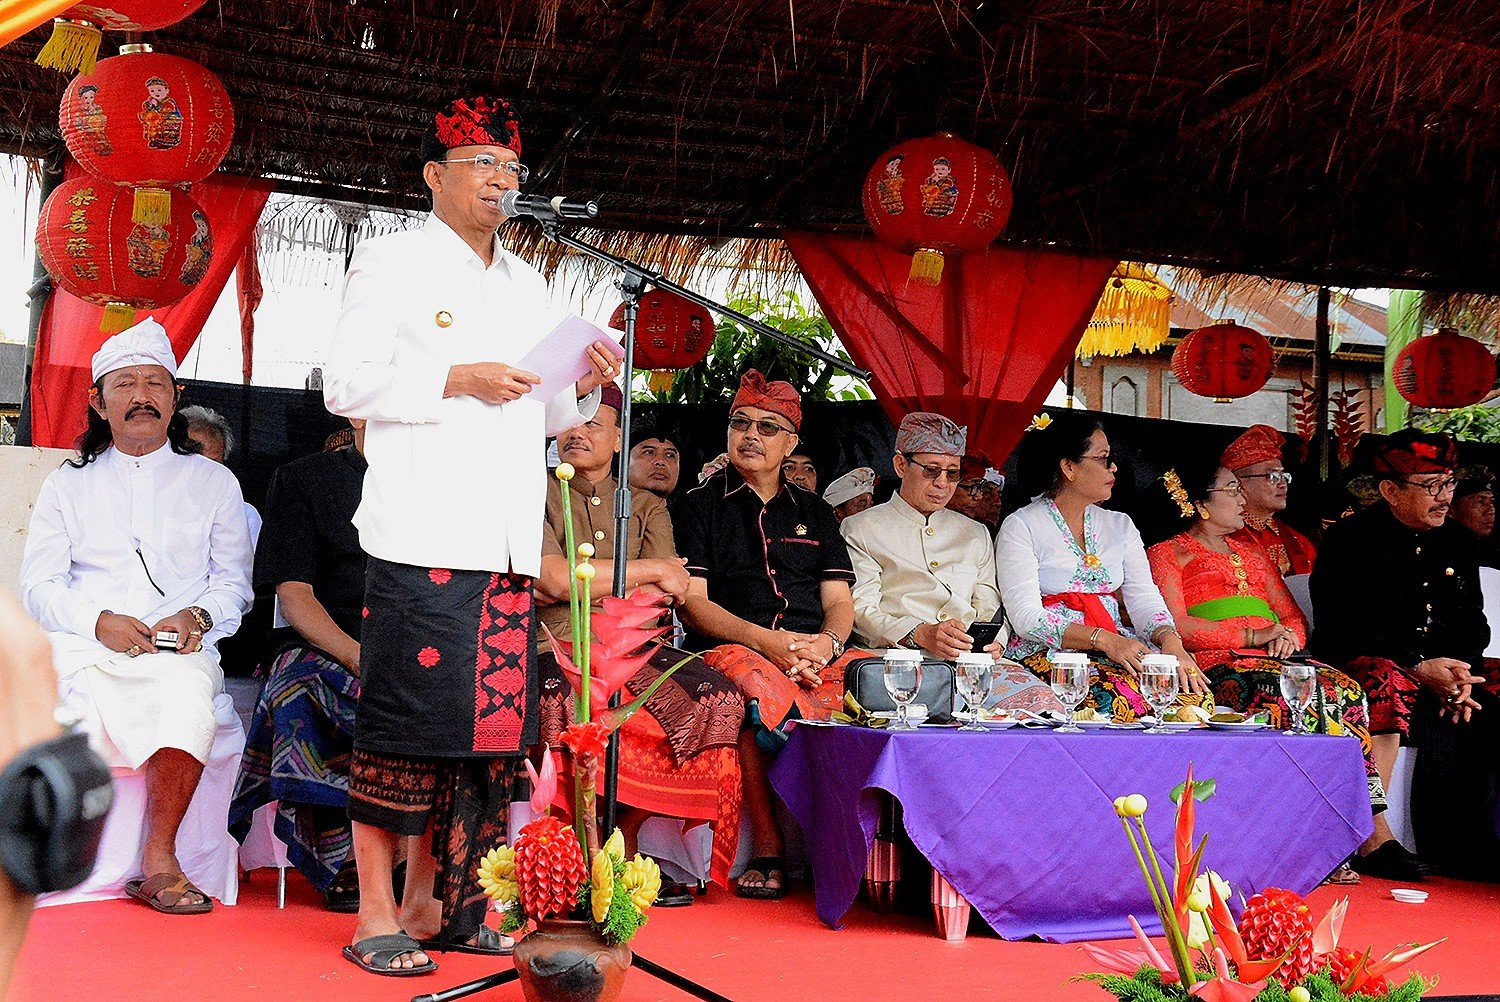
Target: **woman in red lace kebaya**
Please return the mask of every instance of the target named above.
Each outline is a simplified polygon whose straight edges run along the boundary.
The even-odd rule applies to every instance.
[[[1281,661],[1305,647],[1308,630],[1306,619],[1264,551],[1231,538],[1243,525],[1244,502],[1236,476],[1213,460],[1196,465],[1182,464],[1162,477],[1167,493],[1188,526],[1186,530],[1147,549],[1151,570],[1186,647],[1207,675],[1218,703],[1246,713],[1267,712],[1273,725],[1286,726],[1291,713],[1279,690]],[[1316,665],[1322,696],[1307,709],[1307,729],[1354,736],[1360,740],[1379,834],[1386,827],[1378,818],[1385,808],[1385,791],[1372,761],[1366,696],[1358,682],[1330,665]]]

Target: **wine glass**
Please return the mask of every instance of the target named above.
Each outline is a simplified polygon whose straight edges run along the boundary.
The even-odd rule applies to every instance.
[[[891,726],[892,730],[915,730],[916,726],[910,723],[908,717],[908,705],[916,696],[920,689],[922,676],[922,663],[919,657],[912,659],[887,659],[884,664],[883,684],[897,707],[896,721]]]
[[[1179,671],[1174,659],[1172,664],[1152,663],[1147,658],[1142,664],[1139,679],[1142,696],[1152,708],[1156,717],[1156,723],[1144,733],[1172,733],[1172,729],[1166,726],[1165,717],[1167,710],[1175,703],[1180,691]]]
[[[968,710],[968,719],[959,730],[982,731],[987,729],[980,723],[984,702],[990,692],[993,674],[994,662],[990,654],[961,654],[956,663],[955,677],[959,691]]]
[[[1073,719],[1076,709],[1085,699],[1089,690],[1090,667],[1087,658],[1081,655],[1073,656],[1063,656],[1052,658],[1051,689],[1065,708],[1066,718],[1063,726],[1056,728],[1056,733],[1083,733],[1083,729],[1077,726]]]
[[[1280,686],[1281,692],[1292,714],[1291,728],[1282,732],[1287,735],[1300,735],[1308,733],[1305,726],[1305,714],[1315,695],[1316,677],[1316,670],[1311,664],[1285,663],[1282,667],[1280,677]]]

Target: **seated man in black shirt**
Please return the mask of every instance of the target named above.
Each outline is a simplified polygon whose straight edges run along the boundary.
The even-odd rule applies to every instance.
[[[274,832],[288,846],[288,859],[324,895],[331,910],[353,912],[358,908],[358,890],[346,807],[350,758],[359,690],[360,635],[366,563],[352,519],[361,499],[366,463],[363,454],[364,422],[355,420],[354,445],[305,457],[279,468],[272,481],[253,577],[257,591],[274,589],[281,615],[292,628],[274,659],[252,720],[229,818],[231,832],[243,841],[256,808],[279,800]]]
[[[1400,744],[1420,745],[1413,782],[1411,810],[1418,847],[1425,862],[1452,876],[1478,865],[1497,866],[1492,787],[1500,750],[1496,700],[1482,689],[1481,665],[1490,634],[1483,607],[1473,535],[1447,518],[1455,487],[1456,446],[1449,437],[1406,430],[1393,434],[1377,448],[1373,461],[1380,500],[1329,529],[1320,548],[1310,581],[1314,626],[1309,648],[1314,655],[1348,672],[1364,686],[1369,701],[1372,753],[1383,783],[1389,784]],[[1392,839],[1377,847],[1366,846],[1354,867],[1362,872],[1404,881],[1421,879],[1427,868]]]
[[[686,559],[691,582],[680,615],[688,632],[687,649],[706,652],[703,659],[734,681],[746,699],[750,726],[739,737],[745,810],[752,824],[753,857],[736,890],[743,897],[780,898],[785,892],[784,841],[775,821],[767,772],[770,756],[785,740],[783,725],[791,718],[826,719],[843,701],[844,644],[853,626],[852,565],[831,507],[816,494],[783,480],[783,462],[797,444],[801,413],[799,394],[788,382],[767,382],[756,370],[747,371],[731,407],[727,449],[730,464],[687,493],[672,518],[679,553]]]

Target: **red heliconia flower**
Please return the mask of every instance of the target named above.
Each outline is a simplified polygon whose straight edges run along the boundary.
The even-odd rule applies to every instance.
[[[1290,890],[1270,886],[1249,899],[1239,923],[1239,928],[1248,956],[1257,959],[1273,959],[1292,951],[1283,964],[1271,976],[1285,987],[1296,985],[1315,970],[1314,926],[1310,908],[1301,896]]]
[[[520,888],[522,906],[527,917],[536,919],[568,914],[574,908],[579,890],[589,875],[584,856],[574,830],[551,815],[545,815],[522,827],[515,846],[516,878]]]
[[[668,596],[637,589],[624,598],[607,597],[602,600],[602,609],[591,614],[592,638],[590,649],[590,707],[592,712],[601,712],[607,706],[609,697],[624,686],[651,658],[657,648],[651,643],[667,632],[668,627],[659,625]],[[572,660],[572,645],[569,638],[558,637],[548,630],[547,634],[559,665],[575,691],[581,687],[581,674]]]
[[[1389,990],[1390,986],[1386,978],[1382,975],[1362,980],[1367,975],[1370,959],[1366,953],[1347,948],[1338,948],[1323,959],[1330,967],[1330,975],[1335,983],[1345,988],[1345,995],[1352,995],[1355,991],[1374,996],[1385,996]],[[1357,971],[1360,976],[1354,977]]]

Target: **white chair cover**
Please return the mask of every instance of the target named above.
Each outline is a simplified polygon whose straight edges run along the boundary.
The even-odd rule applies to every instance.
[[[1313,612],[1308,583],[1310,574],[1299,574],[1286,577],[1284,582],[1306,618],[1310,630],[1313,625]]]

